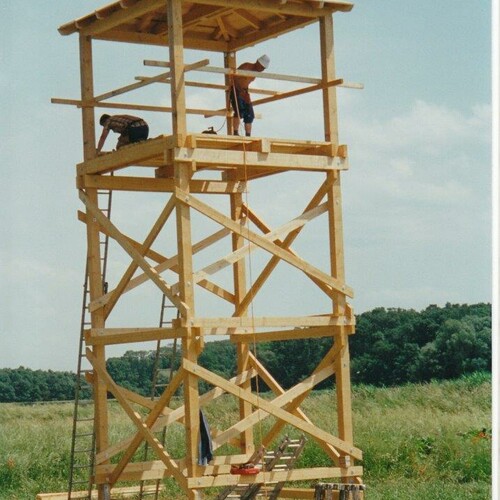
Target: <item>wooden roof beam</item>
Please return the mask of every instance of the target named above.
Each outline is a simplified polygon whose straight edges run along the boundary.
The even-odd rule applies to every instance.
[[[333,11],[349,12],[353,7],[353,3],[342,1],[324,0],[321,2],[314,0],[311,2],[307,1],[302,4],[283,2],[283,0],[253,0],[250,2],[247,0],[231,0],[231,6],[235,9],[243,9],[249,11],[256,11],[271,12],[279,14],[317,18],[329,14]],[[209,5],[227,6],[227,0],[196,0],[197,3]],[[319,4],[323,4],[323,7],[319,8]]]
[[[191,8],[188,13],[183,16],[183,30],[185,31],[189,28],[199,23],[203,19],[210,19],[214,17],[222,15],[223,13],[230,12],[232,9],[225,6],[216,6],[202,5]]]
[[[287,18],[277,23],[267,25],[256,31],[252,31],[247,35],[234,40],[229,43],[230,50],[240,50],[244,48],[249,47],[268,39],[275,38],[290,31],[303,27],[316,21],[315,19],[305,16],[296,16]]]
[[[114,28],[123,23],[139,17],[152,11],[153,10],[161,8],[165,6],[165,0],[150,0],[147,2],[141,1],[128,8],[123,8],[114,12],[108,16],[102,18],[90,23],[87,27],[81,30],[84,35],[89,36],[94,36],[106,31]]]
[[[245,21],[250,24],[253,28],[257,29],[261,29],[263,26],[261,22],[254,16],[249,12],[243,9],[236,9],[235,8],[234,13],[240,17]]]

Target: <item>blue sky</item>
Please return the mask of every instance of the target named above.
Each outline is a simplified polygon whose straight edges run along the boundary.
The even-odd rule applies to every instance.
[[[353,303],[356,313],[380,306],[421,309],[430,304],[490,302],[491,298],[491,85],[490,2],[455,0],[404,2],[394,0],[358,1],[351,13],[335,15],[337,75],[347,81],[364,83],[364,90],[338,89],[340,140],[349,146],[350,169],[343,177],[344,226],[347,282],[357,292]],[[51,105],[50,97],[79,98],[78,49],[77,36],[61,37],[57,26],[86,14],[103,5],[104,1],[53,0],[49,2],[21,0],[0,4],[1,106],[4,122],[0,153],[3,172],[0,194],[4,204],[0,224],[0,366],[75,370],[85,255],[85,232],[75,213],[81,208],[75,187],[75,166],[82,158],[80,112],[72,107]],[[260,108],[263,117],[254,124],[254,135],[321,140],[320,96],[309,95]],[[243,52],[238,60],[250,60],[265,52],[271,56],[271,72],[319,76],[318,27],[312,26]],[[95,50],[97,93],[128,84],[139,74],[155,74],[153,68],[144,68],[142,59],[166,59],[166,49],[135,46],[107,48],[97,42]],[[293,217],[296,210],[283,192],[250,194],[268,221],[274,225]],[[124,223],[138,227],[144,217],[153,216],[160,201],[150,197],[132,210],[125,199],[116,203]],[[193,107],[219,108],[221,97],[197,91],[188,96]],[[141,98],[164,101],[169,87],[160,85],[154,90],[131,96],[130,101],[139,102]],[[321,260],[321,235],[310,234],[310,241],[298,245],[301,255],[313,257],[317,243]],[[153,136],[168,132],[169,118],[148,114]],[[210,125],[220,128],[224,119],[190,118],[190,129],[197,132]],[[314,305],[315,297],[306,298],[290,292],[286,303],[295,308]],[[282,185],[291,193],[312,190],[312,185],[286,178]],[[186,53],[188,63],[208,56],[212,65],[222,66],[221,57],[215,53]],[[258,86],[282,90],[283,82],[261,81]],[[255,306],[264,312],[269,297],[264,295]],[[159,301],[144,306],[156,311]]]

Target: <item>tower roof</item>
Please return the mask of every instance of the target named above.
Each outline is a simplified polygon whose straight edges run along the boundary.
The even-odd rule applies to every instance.
[[[345,1],[323,0],[203,0],[182,1],[182,18],[184,37],[184,44],[186,48],[225,52],[238,50],[315,22],[320,17],[337,11],[346,12],[352,10],[353,4]],[[156,45],[168,45],[167,0],[120,0],[98,9],[92,13],[64,24],[58,28],[61,35],[69,35],[76,32],[98,39],[115,41]]]

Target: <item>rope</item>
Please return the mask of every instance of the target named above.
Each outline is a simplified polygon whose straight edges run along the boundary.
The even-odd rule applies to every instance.
[[[248,211],[250,206],[249,200],[248,183],[248,176],[247,153],[245,141],[242,141],[244,174],[245,188],[244,192],[245,204]],[[251,325],[253,337],[252,347],[253,355],[257,359],[257,347],[254,319],[255,318],[254,311],[253,295],[250,298],[250,311]],[[241,127],[241,118],[238,103],[236,89],[232,75],[230,76],[231,84],[231,88],[233,93],[236,112],[239,122],[239,127]],[[247,258],[248,264],[248,269],[250,288],[251,292],[253,281],[251,249],[251,245],[248,243],[248,254]],[[265,478],[265,453],[260,453],[261,472],[263,473],[264,480],[262,485],[267,486]],[[257,411],[260,411],[260,389],[259,378],[257,375],[256,380],[256,393],[258,398],[257,403]],[[259,451],[262,451],[263,446],[262,443],[263,432],[261,419],[259,419]],[[251,234],[247,216],[246,228],[247,226],[247,235]],[[264,492],[265,498],[268,498],[267,491],[265,488]],[[246,240],[250,243],[248,236]],[[243,125],[243,131],[245,131]]]

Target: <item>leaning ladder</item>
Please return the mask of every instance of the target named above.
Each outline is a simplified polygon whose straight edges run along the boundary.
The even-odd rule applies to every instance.
[[[92,384],[88,382],[93,370],[83,367],[86,359],[85,352],[85,330],[91,326],[89,307],[90,295],[88,275],[89,271],[87,258],[85,273],[80,332],[75,391],[70,459],[68,500],[75,498],[87,500],[92,500],[95,460],[95,424],[93,404],[83,399],[86,390],[92,397]],[[101,232],[99,240],[101,252],[101,269],[104,293],[107,292],[106,276],[109,241],[109,237]],[[109,218],[111,214],[112,191],[106,190],[97,192],[98,196],[98,204],[104,214]],[[82,491],[86,491],[86,497],[81,496]]]
[[[262,470],[266,472],[282,470],[289,470],[293,469],[298,458],[304,447],[306,440],[304,436],[299,439],[291,439],[286,435],[279,445],[276,450],[270,450],[264,456],[264,461]],[[249,484],[239,484],[235,486],[229,486],[220,493],[216,500],[223,500],[228,499],[237,500],[252,500],[261,497],[269,500],[273,500],[277,499],[280,492],[284,485],[284,482],[277,482],[272,482]]]
[[[177,338],[175,338],[173,343],[170,367],[169,369],[162,368],[162,360],[161,341],[158,340],[155,354],[155,358],[152,372],[151,395],[151,400],[155,400],[171,382],[173,375],[176,361],[177,343]],[[139,489],[139,493],[138,500],[142,500],[146,498],[154,498],[154,500],[158,500],[162,487],[162,479],[156,479],[151,482],[145,481],[141,481]],[[162,295],[159,324],[160,328],[172,326],[172,310],[177,311],[177,318],[179,317],[179,313],[176,307],[170,303],[166,295]],[[165,447],[166,435],[166,426],[160,431],[159,442]],[[148,461],[150,454],[150,448],[146,442],[144,446],[144,461]]]

